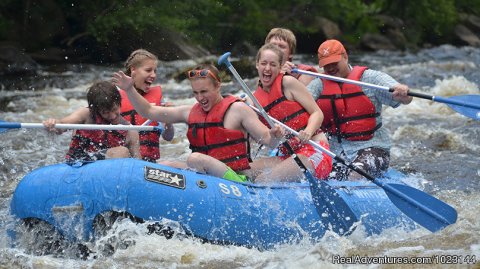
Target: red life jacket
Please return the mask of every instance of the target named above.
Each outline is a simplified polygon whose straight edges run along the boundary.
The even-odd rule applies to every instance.
[[[159,145],[160,133],[157,131],[139,131],[140,151],[143,160],[154,162],[160,158],[160,152]],[[124,90],[119,90],[122,98],[121,107],[121,115],[128,121],[133,125],[142,125],[147,119],[138,114],[129,100],[127,95]],[[161,103],[162,95],[162,91],[161,86],[154,86],[156,87],[151,87],[147,93],[141,92],[142,96],[150,103],[159,106]],[[151,126],[155,126],[159,123],[154,122],[150,123]]]
[[[79,160],[86,161],[92,161],[105,159],[104,151],[116,147],[126,145],[126,139],[128,131],[102,130],[75,130],[71,142],[69,149],[66,156],[67,162]],[[95,124],[110,124],[110,122],[105,121],[100,115],[95,115]]]
[[[375,131],[381,127],[381,124],[376,124],[376,117],[381,115],[375,111],[375,107],[368,97],[365,95],[360,86],[344,83],[341,88],[337,82],[322,78],[324,88],[322,94],[316,101],[325,116],[322,125],[322,129],[332,135],[336,135],[340,143],[342,138],[352,141],[364,141],[372,138]],[[359,81],[363,73],[368,67],[355,66],[352,70],[347,79]]]
[[[205,112],[198,103],[193,106],[188,117],[188,126],[187,137],[190,143],[190,147],[193,152],[199,152],[215,158],[223,162],[235,171],[239,171],[249,169],[250,156],[250,152],[248,140],[242,131],[227,129],[224,126],[224,117],[227,111],[233,103],[239,101],[235,96],[227,96],[219,103],[214,106],[209,112]]]
[[[317,73],[318,72],[316,68],[312,66],[303,64],[296,64],[296,68],[300,70],[308,71]],[[293,74],[289,74],[297,79],[303,74],[297,73],[291,73]]]
[[[254,94],[258,101],[267,113],[274,118],[280,121],[294,130],[299,131],[306,128],[310,114],[298,102],[287,100],[283,92],[283,85],[282,83],[284,75],[280,73],[276,78],[271,87],[270,92],[266,92],[262,87],[258,87]],[[291,155],[282,145],[279,150],[285,155]],[[295,150],[302,145],[299,143],[295,143],[291,140],[290,145],[297,145],[294,149]],[[268,126],[265,120],[261,118],[262,122]]]

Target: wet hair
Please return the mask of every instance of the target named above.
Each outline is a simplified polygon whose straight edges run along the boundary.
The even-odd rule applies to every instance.
[[[158,59],[156,55],[144,49],[139,49],[134,51],[133,51],[127,59],[124,64],[125,69],[125,73],[129,76],[131,75],[131,68],[140,66],[143,62],[147,59],[153,60],[158,62]]]
[[[276,45],[271,43],[267,43],[260,48],[257,53],[256,60],[257,64],[259,62],[261,53],[266,50],[271,50],[276,54],[278,55],[280,64],[283,64],[284,58],[284,54],[282,50]]]
[[[272,38],[278,38],[278,39],[286,41],[289,46],[291,55],[295,54],[296,46],[296,38],[294,34],[291,30],[284,28],[274,28],[270,30],[270,31],[267,35],[265,40],[265,44],[269,43]]]
[[[200,64],[196,66],[193,70],[201,70],[205,69],[209,70],[217,77],[218,81],[214,78],[210,76],[207,77],[213,82],[215,86],[217,86],[221,83],[221,79],[219,75],[219,71],[213,64],[203,63],[205,64]]]
[[[120,107],[121,103],[121,96],[119,92],[115,86],[109,81],[98,81],[100,82],[95,82],[92,86],[88,88],[87,97],[88,107],[92,115],[93,116],[98,114],[103,111],[111,111],[114,107],[116,105]]]

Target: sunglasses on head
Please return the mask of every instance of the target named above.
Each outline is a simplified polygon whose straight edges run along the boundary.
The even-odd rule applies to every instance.
[[[213,78],[218,82],[220,82],[220,79],[212,72],[208,69],[202,69],[200,70],[192,70],[188,71],[188,76],[190,79],[193,78],[198,77],[205,78],[209,76]]]

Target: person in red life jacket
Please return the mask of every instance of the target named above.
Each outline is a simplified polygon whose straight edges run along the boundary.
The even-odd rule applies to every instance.
[[[66,161],[70,164],[90,162],[111,158],[127,158],[129,157],[140,158],[139,145],[139,137],[137,131],[118,131],[96,130],[74,130],[72,136],[71,144],[66,155]],[[53,126],[58,123],[69,124],[115,124],[131,125],[120,114],[121,95],[115,87],[110,81],[95,82],[88,90],[87,97],[88,107],[83,107],[78,109],[69,115],[59,120],[52,118],[42,121],[47,130],[59,134],[65,132],[65,129],[57,129]]]
[[[167,103],[162,103],[162,89],[160,85],[152,86],[156,78],[156,73],[158,62],[158,58],[152,53],[143,49],[139,49],[132,52],[125,62],[125,73],[133,78],[134,82],[134,87],[140,95],[142,95],[149,103],[156,105],[171,105]],[[160,132],[156,131],[139,131],[140,147],[140,152],[144,161],[156,162],[160,157],[160,149],[159,144],[160,136]],[[147,123],[148,119],[143,117],[137,113],[133,106],[130,102],[125,91],[120,89],[122,98],[121,109],[121,115],[133,125],[138,125],[149,124],[149,125],[164,124],[155,122]],[[164,140],[171,141],[174,136],[174,128],[172,124],[165,123],[164,130],[161,135]]]
[[[363,66],[350,66],[348,60],[348,55],[342,43],[337,40],[327,40],[320,45],[318,49],[319,66],[323,68],[325,74],[387,87],[394,89],[393,93],[381,90],[366,88],[352,84],[336,82],[332,80],[316,78],[308,86],[309,90],[324,114],[324,120],[321,128],[328,133],[331,147],[336,154],[345,158],[368,173],[375,176],[380,176],[389,168],[391,142],[387,130],[382,127],[382,105],[387,105],[395,108],[402,104],[409,104],[413,98],[408,95],[408,86],[399,83],[390,76],[382,72],[369,69]],[[334,164],[333,172],[331,177],[342,180],[360,178],[361,176],[340,164]]]
[[[307,71],[317,72],[316,68],[312,66],[303,64],[293,64],[293,56],[295,52],[296,48],[296,38],[294,34],[291,30],[284,28],[273,28],[267,35],[265,40],[265,44],[271,43],[276,45],[283,51],[285,63],[283,63],[282,68],[282,73],[286,73],[292,75],[305,85],[308,85],[314,78],[314,77],[297,73],[291,73],[292,68],[296,68]]]
[[[284,75],[281,71],[284,53],[276,44],[265,44],[259,49],[256,59],[256,66],[259,76],[259,85],[254,94],[258,101],[269,115],[295,130],[299,132],[299,136],[290,138],[288,142],[300,159],[311,173],[319,179],[325,179],[332,169],[332,158],[306,142],[310,140],[318,143],[328,150],[328,142],[326,136],[319,129],[323,119],[323,114],[304,85],[293,77],[288,75]],[[280,151],[282,155],[258,161],[258,165],[272,170],[268,177],[257,178],[257,181],[297,181],[303,178],[303,173],[293,158],[291,153],[281,146]]]
[[[165,107],[152,105],[133,88],[133,79],[120,71],[113,74],[112,81],[127,91],[128,97],[135,108],[142,116],[154,120],[175,123],[184,123],[188,125],[187,136],[192,152],[185,162],[179,161],[162,161],[161,163],[175,167],[193,169],[198,172],[204,173],[234,181],[243,182],[254,175],[258,174],[250,164],[248,135],[260,143],[272,147],[276,147],[283,136],[283,130],[278,125],[270,129],[261,123],[256,114],[251,108],[239,99],[233,96],[221,96],[221,82],[218,69],[211,64],[201,64],[187,74],[191,83],[192,91],[197,103],[190,105],[184,105],[176,107]]]

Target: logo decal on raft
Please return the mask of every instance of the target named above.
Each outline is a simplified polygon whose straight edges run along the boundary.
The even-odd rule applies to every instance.
[[[144,176],[146,180],[177,188],[181,189],[185,189],[185,176],[183,175],[156,168],[145,166],[145,174]]]

